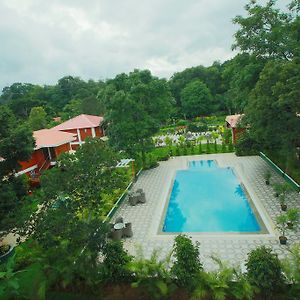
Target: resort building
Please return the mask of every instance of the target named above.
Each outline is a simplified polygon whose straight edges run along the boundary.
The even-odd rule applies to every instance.
[[[76,138],[71,144],[73,149],[77,149],[81,145],[82,145],[87,137],[104,137],[104,130],[102,126],[104,118],[100,116],[89,115],[85,114],[80,115],[75,117],[52,128],[52,130],[57,130],[68,133],[74,134]]]
[[[31,157],[28,161],[20,161],[21,169],[17,174],[18,175],[27,174],[29,177],[32,185],[39,182],[39,177],[41,172],[48,169],[56,164],[56,159],[61,153],[66,152],[72,150],[71,143],[76,139],[73,134],[59,131],[51,129],[41,129],[33,132],[33,136],[35,140],[35,147]]]
[[[232,140],[233,144],[236,144],[239,134],[240,134],[245,131],[245,128],[241,128],[239,125],[239,123],[244,115],[245,114],[238,114],[234,115],[228,115],[225,120],[226,122],[226,127],[232,129]]]

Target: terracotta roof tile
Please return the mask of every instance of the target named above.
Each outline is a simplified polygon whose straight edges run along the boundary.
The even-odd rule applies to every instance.
[[[73,129],[90,128],[98,127],[103,121],[103,117],[99,116],[95,116],[91,115],[82,114],[80,115],[75,117],[52,128],[52,129],[57,130],[69,130]]]
[[[32,136],[36,139],[35,140],[36,145],[35,150],[42,148],[49,147],[56,147],[61,145],[67,143],[74,141],[76,139],[73,134],[51,129],[40,129],[42,130],[34,131]]]
[[[241,118],[244,114],[238,114],[234,115],[230,115],[226,116],[226,119],[225,119],[228,124],[229,124],[231,128],[235,128],[240,120]]]

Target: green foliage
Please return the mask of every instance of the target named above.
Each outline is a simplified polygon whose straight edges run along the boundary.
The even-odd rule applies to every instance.
[[[216,154],[218,152],[217,143],[215,140],[214,145],[214,150]]]
[[[0,163],[1,166],[0,171],[0,223],[1,231],[0,236],[5,235],[6,232],[16,227],[16,221],[17,223],[16,215],[17,211],[24,205],[23,198],[26,194],[28,188],[27,184],[26,175],[17,177],[14,175],[20,168],[18,161],[26,161],[30,156],[33,150],[34,142],[31,131],[25,125],[19,125],[12,113],[6,106],[2,105],[0,107],[0,122],[7,125],[4,130],[0,130],[0,157],[5,158]]]
[[[249,100],[249,104],[246,109],[247,119],[250,125],[250,131],[253,138],[261,143],[263,149],[269,150],[274,153],[279,152],[284,156],[287,162],[290,157],[294,157],[297,152],[297,145],[299,145],[299,134],[300,129],[299,118],[296,114],[300,108],[298,91],[300,66],[297,61],[285,62],[279,62],[269,61],[264,68]]]
[[[299,23],[299,19],[297,17],[297,13],[293,14],[291,7],[289,12],[282,12],[274,7],[276,2],[277,1],[269,0],[264,6],[260,5],[255,1],[250,1],[245,7],[248,15],[246,17],[238,16],[232,21],[241,27],[235,34],[236,43],[233,45],[233,49],[240,48],[243,52],[252,53],[257,57],[269,58],[290,59],[299,54],[299,33],[296,28]]]
[[[299,244],[295,244],[290,248],[289,252],[290,252],[288,257],[287,258],[283,260],[283,267],[284,273],[287,278],[288,282],[292,284],[290,287],[288,294],[289,299],[297,299],[299,295],[300,291],[300,244],[298,243]]]
[[[261,294],[267,297],[271,297],[282,287],[284,283],[284,279],[282,273],[282,267],[280,262],[276,254],[272,253],[272,250],[263,246],[252,251],[248,254],[248,258],[246,263],[248,280],[252,285],[260,290]]]
[[[231,140],[230,139],[228,146],[228,150],[229,152],[233,152],[234,150],[233,144]]]
[[[223,87],[221,81],[221,77],[222,67],[219,62],[214,62],[213,65],[207,68],[203,66],[198,66],[190,68],[185,69],[184,71],[175,73],[171,78],[169,82],[172,93],[175,99],[179,114],[182,115],[181,106],[182,99],[181,94],[183,90],[187,85],[196,80],[199,80],[206,84],[209,90],[213,97],[213,101],[212,102],[214,111],[224,108],[218,96],[223,92]]]
[[[201,140],[198,146],[199,155],[200,154],[202,154],[202,145]]]
[[[235,146],[236,152],[234,153],[239,156],[258,155],[261,145],[254,139],[250,136],[248,132],[244,132],[243,134],[239,135],[239,137]]]
[[[31,130],[33,131],[41,129],[46,128],[47,123],[46,116],[47,118],[47,114],[45,111],[43,107],[39,106],[40,107],[33,107],[30,112],[28,120]]]
[[[17,277],[17,275],[20,271],[17,272],[14,270],[15,260],[14,256],[13,256],[9,258],[8,263],[4,265],[0,265],[0,298],[3,299],[10,299],[19,295],[19,291],[20,287],[19,280]]]
[[[159,127],[162,121],[167,120],[171,111],[172,97],[167,84],[165,80],[156,78],[151,75],[150,71],[142,71],[136,70],[128,75],[124,74],[119,75],[114,79],[109,81],[106,90],[105,98],[109,100],[105,101],[106,113],[105,117],[110,125],[107,131],[111,143],[116,149],[123,150],[132,155],[141,154],[143,164],[145,165],[146,152],[152,147],[152,136],[159,131]]]
[[[226,86],[226,90],[224,94],[224,101],[227,108],[230,114],[243,112],[248,103],[248,101],[251,91],[254,87],[259,78],[259,75],[264,66],[265,62],[264,60],[258,59],[253,56],[243,53],[244,54],[239,54],[229,61],[224,63],[224,69],[222,73],[222,77],[224,86]]]
[[[294,227],[299,221],[300,214],[300,210],[296,208],[291,208],[289,209],[288,209],[286,213],[287,215],[288,222],[292,223]]]
[[[218,264],[218,270],[211,272],[201,272],[200,271],[196,289],[193,293],[192,300],[203,299],[210,297],[217,300],[223,300],[230,296],[234,297],[234,299],[253,299],[254,290],[248,281],[245,275],[243,275],[238,269],[228,266],[215,256],[210,257]]]
[[[276,228],[280,230],[281,236],[285,237],[286,231],[288,227],[287,222],[288,222],[288,218],[286,213],[283,213],[279,215],[276,218]]]
[[[196,116],[209,114],[212,110],[211,105],[212,107],[212,97],[210,92],[207,86],[203,82],[199,80],[195,80],[185,86],[181,93],[181,97],[182,111],[188,118],[192,118]]]
[[[199,257],[199,243],[193,244],[190,238],[185,235],[178,235],[175,239],[173,247],[173,252],[174,262],[171,268],[171,274],[176,279],[176,283],[180,286],[185,288],[189,290],[193,290],[196,285],[197,279],[199,272],[203,269],[202,264]]]
[[[106,243],[103,249],[104,260],[103,261],[101,273],[103,279],[100,281],[110,283],[119,283],[122,281],[128,281],[132,275],[127,266],[130,263],[132,263],[132,257],[128,255],[128,254],[123,248],[123,244],[119,241],[110,241]]]
[[[206,152],[207,154],[211,153],[211,150],[210,143],[207,139],[206,148]]]
[[[150,259],[145,259],[140,248],[137,257],[133,261],[128,264],[128,268],[135,276],[135,280],[132,284],[133,287],[143,287],[148,293],[151,297],[151,299],[166,299],[173,288],[171,281],[170,275],[168,270],[170,266],[170,255],[163,259],[158,259],[158,250],[153,251]]]
[[[226,145],[224,141],[222,141],[222,145],[221,152],[223,153],[227,152],[227,150]]]
[[[225,128],[225,129],[223,133],[223,139],[226,145],[228,145],[232,139],[232,134],[231,129]]]
[[[46,198],[49,204],[49,199],[60,199],[62,196],[66,202],[71,201],[73,211],[79,214],[82,219],[88,221],[95,218],[103,217],[111,208],[114,200],[107,196],[115,190],[121,190],[125,188],[129,181],[128,173],[123,169],[115,169],[118,159],[118,155],[111,150],[104,142],[99,139],[96,138],[87,140],[85,144],[77,150],[75,154],[66,154],[61,155],[57,163],[58,167],[47,171],[41,178],[41,183]]]

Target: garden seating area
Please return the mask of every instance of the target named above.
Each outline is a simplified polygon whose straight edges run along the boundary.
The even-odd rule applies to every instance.
[[[110,223],[110,232],[109,237],[110,237],[114,240],[120,240],[124,237],[131,237],[133,236],[132,227],[132,223],[124,223],[124,221],[123,217],[118,217],[115,221],[114,223]]]
[[[139,203],[146,203],[146,199],[145,192],[144,193],[143,189],[138,189],[135,191],[129,192],[128,197],[129,202],[131,206],[134,206],[138,204]]]

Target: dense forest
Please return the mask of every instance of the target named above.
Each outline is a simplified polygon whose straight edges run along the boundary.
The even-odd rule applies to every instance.
[[[140,127],[147,119],[145,114],[149,113],[153,116],[160,112],[159,117],[145,126],[154,130],[146,130],[148,135],[155,133],[158,127],[175,119],[192,119],[200,116],[244,113],[246,117],[242,120],[249,130],[240,142],[242,149],[254,148],[268,152],[283,165],[286,170],[293,166],[299,157],[300,135],[299,113],[300,109],[300,60],[299,56],[300,42],[299,0],[291,2],[286,11],[276,9],[276,1],[270,1],[264,6],[252,1],[246,6],[247,17],[236,16],[233,21],[239,28],[234,36],[235,40],[232,48],[239,52],[236,56],[225,62],[214,62],[210,67],[195,66],[173,74],[169,80],[156,78],[148,71],[135,70],[129,74],[119,74],[115,78],[104,81],[89,80],[85,81],[78,77],[68,76],[59,79],[57,84],[43,86],[27,83],[16,83],[4,88],[0,97],[0,119],[2,125],[6,119],[12,124],[7,127],[15,131],[19,127],[25,126],[30,131],[56,125],[52,118],[60,116],[63,121],[82,113],[89,114],[104,115],[107,120],[116,119],[121,117],[120,103],[127,112],[129,120],[135,113],[140,115]],[[2,126],[0,140],[8,136],[8,131]],[[143,107],[135,108],[130,101],[140,101]],[[7,155],[7,151],[0,146],[0,156]],[[113,137],[116,130],[112,128],[112,141],[117,141]],[[116,148],[129,148],[123,143]],[[129,134],[126,140],[132,139]],[[155,106],[159,106],[155,113]]]
[[[161,294],[173,286],[173,281],[181,288],[195,283],[188,292],[194,291],[197,281],[220,287],[223,300],[230,289],[219,280],[223,278],[230,283],[234,281],[238,291],[246,292],[233,297],[252,299],[258,288],[268,294],[263,299],[277,299],[272,297],[284,281],[277,257],[264,248],[253,254],[255,259],[252,268],[250,254],[248,272],[251,276],[250,285],[230,269],[223,268],[224,273],[207,273],[202,281],[197,277],[202,268],[198,258],[200,250],[185,237],[178,237],[174,244],[176,260],[170,276],[168,264],[157,261],[155,253],[151,260],[135,260],[124,251],[120,243],[107,242],[106,236],[107,230],[102,222],[116,198],[124,191],[131,175],[115,168],[122,149],[127,157],[141,157],[143,162],[153,147],[153,136],[158,133],[161,127],[183,121],[187,124],[206,116],[224,116],[230,114],[244,114],[240,126],[247,129],[234,147],[239,155],[256,154],[263,150],[288,173],[300,177],[300,0],[293,0],[285,11],[276,8],[276,1],[270,0],[263,6],[252,0],[246,6],[246,16],[236,16],[233,21],[239,28],[235,34],[233,47],[238,54],[226,62],[216,62],[207,67],[200,65],[175,73],[168,80],[153,76],[149,70],[134,70],[128,74],[120,74],[111,79],[86,81],[74,76],[63,77],[54,85],[39,85],[28,83],[16,83],[4,88],[0,97],[0,235],[18,229],[22,235],[30,238],[18,248],[15,265],[9,265],[10,269],[0,272],[5,284],[17,295],[19,287],[13,281],[21,270],[27,270],[29,279],[35,280],[34,285],[27,281],[31,298],[53,289],[77,292],[82,289],[86,292],[97,291],[104,284],[118,283],[125,278],[127,283],[135,277],[139,280],[135,285]],[[36,190],[31,197],[27,195],[28,188],[25,175],[16,177],[15,173],[19,168],[18,161],[29,159],[34,147],[32,131],[52,127],[58,123],[53,119],[60,116],[63,121],[82,113],[105,116],[109,145],[97,139],[89,140],[72,155],[65,153],[59,158],[58,166],[47,171],[41,177],[41,188]],[[288,284],[293,292],[299,293],[299,260],[296,285]],[[106,258],[99,263],[99,252]],[[125,267],[129,262],[131,266],[130,272]],[[200,286],[199,291],[207,289],[211,292],[207,287]],[[263,270],[257,268],[267,262]],[[263,272],[270,269],[266,278]],[[152,273],[144,275],[145,270]]]

